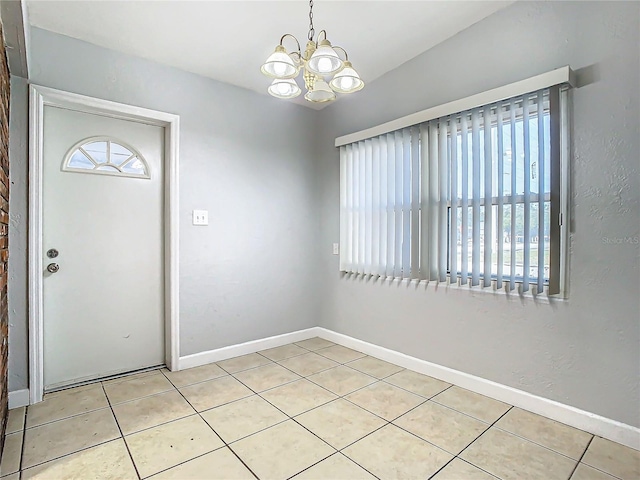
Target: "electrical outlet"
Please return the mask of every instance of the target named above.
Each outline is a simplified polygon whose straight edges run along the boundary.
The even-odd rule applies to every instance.
[[[339,255],[339,243],[333,243],[333,255]]]
[[[193,219],[192,224],[198,226],[204,226],[208,225],[208,211],[206,210],[193,210]]]

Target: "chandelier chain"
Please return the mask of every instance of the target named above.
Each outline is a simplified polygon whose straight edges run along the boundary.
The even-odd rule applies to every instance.
[[[309,14],[310,25],[309,23],[308,41],[312,41],[315,34],[315,31],[313,23],[313,8],[314,4],[313,0],[310,0],[309,5],[310,9]]]

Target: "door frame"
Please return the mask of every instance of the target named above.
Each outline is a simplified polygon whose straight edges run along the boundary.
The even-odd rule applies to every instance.
[[[37,85],[31,84],[29,99],[29,168],[28,295],[29,341],[29,403],[33,404],[42,401],[44,392],[43,315],[43,259],[42,214],[44,118],[44,106],[52,106],[80,112],[163,127],[165,132],[164,159],[164,258],[165,352],[165,363],[170,370],[177,370],[179,363],[179,198],[179,115],[172,114],[86,96]]]

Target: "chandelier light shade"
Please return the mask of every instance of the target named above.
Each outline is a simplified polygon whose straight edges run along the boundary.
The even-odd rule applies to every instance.
[[[285,99],[294,98],[301,94],[301,90],[297,84],[294,79],[277,79],[276,77],[268,89],[268,93],[275,97]]]
[[[305,94],[305,98],[309,101],[316,103],[322,103],[331,101],[335,99],[336,95],[327,83],[323,80],[316,80],[314,84],[310,90]]]
[[[349,94],[360,90],[364,87],[364,83],[352,65],[345,50],[338,46],[332,46],[324,29],[317,36],[323,35],[323,39],[314,40],[315,34],[313,23],[313,0],[310,1],[308,41],[304,53],[296,37],[290,34],[283,35],[274,51],[267,59],[261,68],[262,74],[274,79],[268,89],[268,93],[275,97],[285,99],[297,97],[302,91],[294,79],[301,72],[307,92],[304,97],[309,101],[315,103],[329,102],[336,99],[336,92],[343,94]],[[298,49],[288,53],[282,42],[288,37],[292,37]],[[339,56],[337,50],[342,52],[344,59]]]
[[[345,61],[343,67],[333,78],[330,83],[330,87],[335,91],[339,93],[352,93],[360,90],[364,87],[364,83],[354,69],[349,61]]]
[[[308,62],[307,67],[313,73],[324,76],[333,74],[340,70],[343,66],[343,62],[335,51],[331,46],[330,42],[325,39],[319,43],[318,47],[312,55]]]
[[[262,73],[269,77],[283,79],[295,77],[298,73],[299,69],[295,64],[292,58],[287,54],[285,49],[282,45],[278,45],[273,54],[271,54],[261,68]]]

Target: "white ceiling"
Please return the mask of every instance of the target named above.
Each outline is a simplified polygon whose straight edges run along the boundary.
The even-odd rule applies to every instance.
[[[69,1],[37,0],[27,2],[30,25],[45,29],[115,50],[135,55],[265,94],[270,81],[260,73],[259,67],[278,43],[282,33],[292,33],[302,42],[306,41],[308,29],[308,2],[304,0],[274,1],[181,1]],[[368,83],[514,1],[350,1],[316,0],[314,4],[314,23],[316,32],[326,28],[330,42],[346,48],[353,66]],[[299,97],[298,102],[307,106],[315,107]]]

